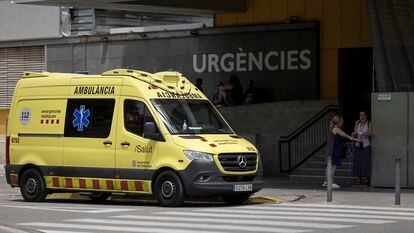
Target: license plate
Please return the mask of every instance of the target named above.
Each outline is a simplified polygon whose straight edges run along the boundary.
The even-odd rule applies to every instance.
[[[247,184],[245,185],[233,185],[233,191],[235,192],[239,192],[252,191],[252,184]]]

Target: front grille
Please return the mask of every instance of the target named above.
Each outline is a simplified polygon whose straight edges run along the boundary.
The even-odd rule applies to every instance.
[[[218,155],[218,159],[220,163],[224,170],[229,171],[243,172],[246,171],[254,171],[256,168],[257,158],[257,154],[253,153],[224,153]],[[242,168],[239,164],[239,156],[244,156],[246,159],[246,166]]]

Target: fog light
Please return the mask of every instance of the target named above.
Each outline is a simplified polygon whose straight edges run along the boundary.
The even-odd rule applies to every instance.
[[[207,182],[210,178],[210,176],[208,175],[202,175],[196,178],[196,182]]]

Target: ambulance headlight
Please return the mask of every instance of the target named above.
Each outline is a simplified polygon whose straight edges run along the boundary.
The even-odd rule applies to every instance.
[[[201,152],[188,150],[184,150],[184,153],[188,159],[193,160],[206,161],[210,162],[213,161],[213,155],[208,153]]]

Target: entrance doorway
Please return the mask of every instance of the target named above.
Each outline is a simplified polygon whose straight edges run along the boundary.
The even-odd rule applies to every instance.
[[[371,112],[371,97],[370,97],[372,90],[372,72],[373,48],[345,48],[339,50],[339,101],[342,114],[345,120],[344,128],[347,133],[353,132],[354,122],[359,119],[358,112],[362,110],[367,111],[370,120]]]

